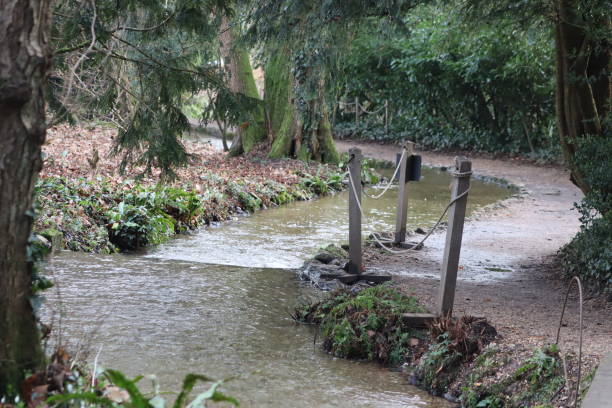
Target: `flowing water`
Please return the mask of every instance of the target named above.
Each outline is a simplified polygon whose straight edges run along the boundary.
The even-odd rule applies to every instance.
[[[336,359],[322,352],[319,344],[313,345],[314,328],[294,324],[288,313],[299,300],[315,295],[311,289],[298,281],[294,270],[321,245],[347,240],[347,194],[343,193],[309,202],[302,202],[264,211],[205,229],[193,235],[177,237],[168,243],[140,254],[100,255],[62,252],[49,261],[46,272],[55,278],[61,297],[51,292],[46,315],[49,320],[54,309],[66,311],[55,315],[55,325],[61,327],[64,338],[81,339],[91,351],[90,360],[100,350],[99,361],[103,366],[122,370],[130,375],[155,373],[165,389],[176,390],[184,374],[191,372],[222,378],[238,376],[226,385],[227,393],[238,398],[243,407],[449,407],[446,401],[432,397],[407,384],[407,380],[399,374],[373,364]],[[409,228],[432,225],[448,201],[449,175],[427,170],[422,182],[411,184]],[[368,219],[363,231],[390,230],[393,223],[396,191],[392,189],[386,198],[374,202],[363,198]],[[470,210],[507,196],[507,189],[474,181],[470,196]]]

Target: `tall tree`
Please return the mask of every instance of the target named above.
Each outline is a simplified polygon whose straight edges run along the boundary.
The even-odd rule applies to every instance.
[[[610,35],[612,34],[609,12],[610,3],[606,1],[579,2],[567,0],[555,0],[556,79],[556,97],[558,130],[563,151],[572,172],[572,180],[583,192],[588,193],[592,188],[575,157],[577,151],[586,137],[611,137],[612,88]]]
[[[25,371],[37,368],[42,362],[39,335],[34,314],[29,299],[31,293],[32,265],[28,259],[27,246],[32,224],[32,207],[34,183],[42,164],[41,146],[45,138],[44,88],[49,61],[48,28],[49,0],[0,0],[0,115],[0,396],[14,396]]]
[[[227,16],[223,16],[221,21],[219,38],[221,55],[228,78],[230,91],[256,101],[260,99],[255,81],[248,51],[237,41],[240,35],[238,27],[231,25]],[[250,111],[251,120],[237,127],[235,138],[232,143],[231,154],[236,155],[250,151],[256,143],[263,141],[266,137],[264,110],[262,104],[256,104]]]
[[[528,23],[548,20],[555,37],[555,47],[556,113],[560,143],[568,165],[571,171],[571,179],[583,192],[588,193],[593,188],[576,156],[582,147],[594,140],[612,137],[610,128],[612,121],[612,100],[611,51],[612,25],[610,21],[610,0],[591,0],[587,1],[565,0],[551,0],[547,1],[531,0],[519,3],[509,0],[494,2],[483,0],[471,0],[466,2],[468,14],[473,22],[500,17]]]
[[[405,29],[400,15],[420,2],[407,0],[361,1],[282,0],[252,1],[249,35],[265,50],[265,85],[264,100],[267,114],[269,139],[272,143],[270,157],[290,156],[329,162],[336,162],[339,158],[333,142],[331,124],[329,118],[331,89],[335,89],[334,80],[337,72],[339,58],[350,45],[352,34],[365,19],[372,18],[385,19]]]
[[[299,88],[295,74],[297,70],[292,68],[290,54],[287,48],[281,47],[271,57],[265,67],[265,100],[267,112],[269,138],[272,142],[269,156],[273,158],[288,157],[297,157],[304,160],[310,159],[323,162],[338,162],[339,158],[333,140],[332,130],[322,84],[315,89],[316,95],[306,102],[307,106],[299,105],[302,101],[296,93]]]

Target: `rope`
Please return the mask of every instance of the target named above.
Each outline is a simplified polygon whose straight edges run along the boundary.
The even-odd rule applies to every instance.
[[[450,201],[435,224],[420,242],[412,246],[412,247],[401,250],[396,250],[386,246],[373,231],[371,234],[375,241],[379,244],[381,248],[391,253],[399,254],[404,253],[418,249],[431,235],[439,225],[450,207],[460,199],[467,195],[471,188],[469,188]],[[351,174],[349,171],[349,179],[352,192],[355,198],[361,215],[364,219],[366,218],[363,211],[359,197],[357,195],[354,182]],[[458,174],[457,177],[468,177],[463,173],[452,173],[453,175]]]
[[[401,157],[392,176],[389,180],[386,186],[383,190],[379,195],[372,195],[372,196],[363,191],[361,192],[367,197],[373,199],[378,199],[382,197],[388,190],[392,184],[393,181],[396,177],[398,173],[401,166],[402,160],[404,159],[406,152],[405,148],[402,153]]]
[[[359,103],[359,107],[362,111],[363,112],[367,114],[375,114],[379,112],[383,109],[384,109],[384,106],[383,106],[376,110],[371,112],[366,110],[364,106],[360,104]]]
[[[570,291],[572,288],[572,284],[575,280],[577,283],[579,294],[579,352],[578,361],[579,363],[578,368],[576,388],[576,393],[574,403],[574,407],[577,407],[578,400],[580,395],[581,367],[582,363],[582,354],[583,332],[583,294],[581,281],[578,276],[574,276],[571,280],[568,288],[563,306],[560,320],[555,341],[555,345],[558,345],[562,323]]]

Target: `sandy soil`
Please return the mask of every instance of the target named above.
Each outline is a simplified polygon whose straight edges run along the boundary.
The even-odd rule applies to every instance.
[[[554,255],[579,229],[578,215],[572,204],[581,198],[581,193],[569,180],[569,173],[562,168],[553,166],[538,166],[517,160],[474,157],[472,161],[474,174],[503,178],[521,187],[525,194],[504,201],[501,205],[467,222],[465,226],[454,310],[455,315],[466,314],[485,317],[496,327],[507,344],[539,345],[554,342],[564,298],[568,285],[561,280],[558,268],[554,263]],[[431,310],[435,308],[445,236],[444,231],[431,235],[422,251],[397,255],[382,252],[378,249],[368,249],[364,258],[367,270],[388,271],[409,292],[421,299]],[[584,351],[587,361],[594,362],[607,352],[612,352],[612,305],[601,299],[594,298],[584,301]],[[560,345],[562,350],[577,352],[578,336],[578,296],[573,289],[564,321]],[[366,157],[394,160],[398,146],[346,141],[337,141],[338,150],[344,151],[353,146],[360,147]],[[453,166],[454,155],[420,151],[424,163],[433,166]]]

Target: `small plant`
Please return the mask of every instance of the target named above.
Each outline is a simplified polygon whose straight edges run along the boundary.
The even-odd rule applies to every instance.
[[[155,383],[155,390],[152,396],[145,395],[138,387],[138,382],[144,377],[140,376],[129,380],[122,372],[110,369],[103,372],[102,381],[98,381],[98,387],[93,390],[57,394],[48,398],[46,402],[52,407],[63,406],[72,406],[81,408],[102,406],[109,407],[122,406],[128,408],[163,408],[170,406],[166,400],[159,391],[159,386]],[[220,402],[227,402],[235,406],[240,406],[239,402],[235,398],[226,395],[219,391],[220,385],[221,387],[225,380],[217,381],[205,376],[194,374],[187,374],[184,379],[182,387],[174,403],[171,408],[195,408],[204,407],[205,401]],[[212,382],[211,386],[205,391],[197,396],[188,403],[189,395],[198,381],[205,382]]]
[[[414,329],[405,325],[402,319],[404,313],[425,311],[414,298],[406,296],[389,285],[379,285],[355,293],[345,290],[339,290],[331,293],[328,298],[313,305],[307,305],[297,308],[295,314],[295,320],[311,323],[319,324],[324,341],[323,345],[325,350],[339,357],[373,360],[386,364],[396,365],[402,363],[409,349],[410,339],[421,336]]]

